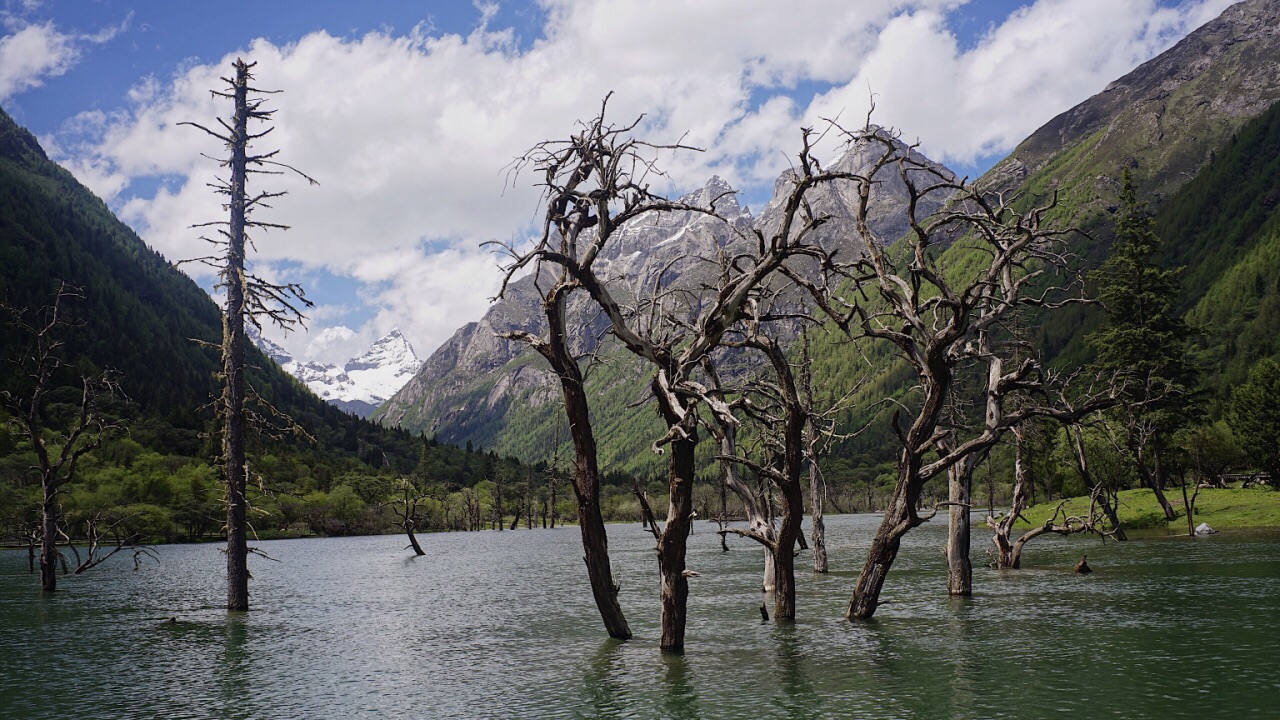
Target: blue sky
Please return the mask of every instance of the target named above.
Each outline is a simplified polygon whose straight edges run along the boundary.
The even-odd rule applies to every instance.
[[[172,260],[202,254],[191,224],[217,217],[217,203],[203,188],[214,169],[198,155],[219,150],[178,121],[205,121],[224,110],[208,96],[237,54],[257,60],[260,86],[281,89],[275,138],[285,158],[322,181],[318,189],[287,183],[275,217],[294,230],[259,239],[258,270],[269,277],[303,282],[318,305],[307,332],[273,337],[301,359],[343,360],[398,325],[424,357],[464,322],[478,319],[495,289],[498,260],[478,245],[487,240],[517,241],[529,234],[538,195],[527,177],[508,186],[503,168],[521,149],[571,130],[573,119],[593,114],[606,91],[620,117],[649,113],[643,131],[659,140],[686,136],[707,152],[667,159],[671,193],[693,190],[714,173],[729,179],[752,207],[759,207],[792,153],[799,126],[833,115],[862,118],[869,88],[877,96],[877,123],[894,126],[956,171],[976,177],[1037,127],[1219,14],[1232,0],[697,0],[545,0],[514,2],[378,1],[166,2],[158,0],[0,0],[0,106],[38,135],[51,154],[106,200],[142,237]]]

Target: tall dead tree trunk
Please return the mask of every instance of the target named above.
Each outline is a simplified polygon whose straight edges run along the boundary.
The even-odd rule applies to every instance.
[[[687,428],[685,435],[670,442],[668,466],[669,503],[666,521],[658,536],[657,547],[660,581],[660,648],[667,651],[680,652],[684,649],[687,614],[688,580],[685,573],[687,540],[691,528],[692,490],[696,472],[695,451],[697,440],[696,427]],[[682,427],[684,412],[677,406],[672,406],[659,399],[660,411],[671,427]]]
[[[801,374],[800,379],[802,396],[808,411],[805,426],[805,454],[808,464],[812,548],[814,573],[827,574],[829,564],[825,541],[824,504],[826,493],[826,486],[820,470],[819,457],[821,453],[821,435],[818,430],[814,407],[814,395],[812,387],[811,359],[808,331],[806,327],[801,334]]]
[[[249,609],[247,461],[246,445],[250,428],[245,407],[249,391],[246,375],[246,321],[258,324],[257,315],[288,329],[304,319],[298,308],[311,306],[298,285],[270,283],[252,275],[245,264],[249,229],[288,229],[283,225],[251,219],[252,211],[284,192],[261,192],[251,195],[248,190],[248,176],[255,173],[281,174],[276,168],[289,170],[315,185],[314,180],[293,168],[273,159],[277,151],[258,154],[250,152],[251,143],[272,131],[250,132],[249,121],[268,122],[275,111],[263,110],[263,99],[251,96],[270,92],[251,87],[253,64],[237,59],[233,64],[235,78],[222,78],[229,85],[226,91],[212,91],[213,96],[232,100],[233,112],[230,122],[219,120],[225,135],[193,122],[178,123],[195,127],[223,142],[230,153],[221,165],[228,169],[229,177],[215,186],[217,193],[227,196],[228,220],[201,224],[193,227],[217,226],[223,239],[209,241],[223,250],[219,255],[198,259],[218,270],[225,297],[221,358],[224,389],[217,405],[222,435],[222,467],[226,491],[226,530],[227,608],[236,612]]]
[[[948,531],[945,553],[948,569],[948,594],[952,596],[968,597],[972,595],[972,565],[970,557],[971,539],[971,512],[972,474],[969,458],[948,468]]]
[[[226,295],[223,318],[222,367],[225,384],[222,406],[224,475],[226,486],[226,529],[227,609],[237,611],[249,610],[248,584],[250,576],[247,564],[248,550],[245,391],[245,244],[248,123],[250,116],[248,97],[249,65],[237,61],[233,92],[234,112],[231,129],[229,220],[225,271],[222,279]]]
[[[523,331],[500,333],[501,337],[525,342],[547,360],[559,380],[574,453],[573,487],[577,504],[578,523],[584,550],[584,558],[594,599],[608,634],[615,639],[629,640],[632,635],[617,598],[619,588],[613,578],[606,531],[599,500],[600,487],[597,444],[590,418],[590,412],[582,371],[570,348],[567,314],[567,298],[578,286],[563,268],[552,287],[545,292],[542,305],[549,333],[545,339]],[[554,469],[551,475],[551,527],[555,528],[556,482]]]

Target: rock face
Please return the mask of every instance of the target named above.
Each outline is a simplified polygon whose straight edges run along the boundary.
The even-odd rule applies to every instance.
[[[282,348],[253,330],[249,334],[253,342],[274,361],[305,384],[321,398],[340,408],[362,417],[368,417],[388,398],[407,383],[422,365],[410,344],[396,328],[377,341],[363,354],[346,362],[342,366],[312,362],[298,363]]]
[[[1074,184],[1098,198],[1110,197],[1121,165],[1133,168],[1139,188],[1156,200],[1182,184],[1207,162],[1214,149],[1222,146],[1245,121],[1261,114],[1280,97],[1280,0],[1246,0],[1228,8],[1221,16],[1193,32],[1173,47],[1108,85],[1102,92],[1058,116],[1032,134],[982,179],[984,184],[999,190],[1012,190],[1042,171],[1045,175],[1034,189],[1039,193]],[[1088,202],[1089,197],[1075,197],[1074,203]]]
[[[521,343],[499,339],[495,333],[517,329],[541,334],[546,328],[533,275],[512,282],[504,298],[493,305],[480,321],[463,326],[423,364],[421,371],[377,412],[375,418],[414,432],[426,432],[453,444],[471,441],[486,447],[533,456],[512,439],[507,417],[517,401],[519,413],[532,409],[545,416],[559,409],[560,391],[548,366]],[[739,204],[732,188],[720,177],[712,177],[702,188],[681,198],[685,204],[715,208],[726,223],[695,212],[656,213],[624,228],[597,260],[598,275],[609,280],[617,297],[629,297],[631,287],[651,287],[660,276],[663,287],[697,288],[712,281],[717,268],[708,260],[737,244],[754,243],[753,228],[767,233],[780,223],[782,197],[791,187],[788,173],[775,183],[775,195],[758,218]],[[811,196],[815,211],[830,213],[836,218],[823,229],[823,241],[841,246],[841,258],[862,252],[853,225],[852,209],[857,206],[851,185],[825,187]],[[882,237],[894,238],[907,231],[903,213],[908,197],[905,186],[895,173],[886,173],[873,192],[872,230]],[[608,327],[579,292],[570,302],[571,338],[578,353],[595,350]],[[850,147],[832,168],[857,172],[866,169],[878,156],[879,147],[861,144]],[[627,403],[642,396],[646,374],[619,379],[616,383],[632,383],[636,389],[624,393]],[[947,197],[940,194],[928,198],[926,213],[941,206]],[[618,408],[592,408],[594,413],[608,415]],[[933,165],[941,172],[951,175],[943,166]],[[917,154],[914,159],[929,162]]]

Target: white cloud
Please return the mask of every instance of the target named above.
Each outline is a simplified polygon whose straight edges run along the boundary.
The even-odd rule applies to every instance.
[[[358,336],[356,332],[344,325],[325,328],[316,332],[309,334],[305,352],[305,357],[319,362],[336,364],[341,363],[351,358],[352,354],[350,350],[352,343]]]
[[[316,32],[286,46],[259,40],[215,63],[180,68],[171,79],[142,78],[121,113],[92,116],[59,137],[58,156],[91,187],[113,202],[150,243],[171,259],[206,254],[190,225],[222,217],[218,200],[207,188],[217,169],[199,153],[220,154],[219,143],[180,121],[210,122],[228,109],[209,95],[237,55],[258,61],[256,86],[285,91],[268,102],[279,109],[270,146],[281,148],[281,158],[321,181],[318,188],[294,178],[271,179],[270,186],[291,191],[266,218],[294,226],[290,232],[259,236],[258,251],[264,263],[289,261],[365,283],[364,297],[377,311],[347,342],[367,342],[398,325],[424,357],[463,323],[479,318],[497,284],[496,262],[478,243],[524,237],[536,213],[537,192],[530,172],[508,187],[505,169],[516,155],[542,139],[563,136],[611,90],[610,115],[622,121],[647,113],[643,132],[651,138],[703,146],[707,152],[664,158],[673,192],[689,189],[715,172],[752,194],[765,193],[796,150],[799,126],[838,112],[857,122],[865,112],[868,83],[879,94],[876,121],[898,126],[943,159],[961,162],[1004,151],[1043,123],[1222,10],[1228,0],[1195,0],[1168,10],[1149,0],[1041,0],[993,29],[974,48],[962,52],[946,27],[946,16],[965,0],[866,0],[853,7],[844,0],[755,0],[541,0],[547,19],[543,37],[521,50],[509,31],[493,32],[482,25],[468,35],[433,35],[425,25],[402,37],[379,32],[351,39]],[[179,181],[135,197],[134,179],[170,175]],[[313,330],[318,353],[335,337],[321,319]],[[829,90],[813,100],[788,93],[797,83]],[[300,338],[285,345],[298,353],[310,352]]]
[[[971,164],[980,158],[1004,153],[1057,114],[1101,91],[1108,83],[1167,48],[1237,0],[1200,0],[1169,8],[1159,7],[1154,0],[1043,0],[1018,10],[969,50],[961,53],[941,14],[927,10],[900,16],[887,23],[874,50],[868,55],[852,80],[815,99],[807,113],[811,118],[841,112],[858,119],[866,114],[869,88],[876,93],[876,122],[900,128],[909,139],[920,138],[926,153],[943,162]]]
[[[65,73],[79,61],[86,45],[101,44],[109,41],[127,27],[129,19],[116,26],[109,26],[91,34],[71,34],[60,32],[52,21],[39,24],[26,24],[17,13],[5,12],[4,23],[11,33],[0,38],[0,102],[31,88],[41,86],[46,78],[59,76]],[[24,15],[38,9],[38,3],[29,0],[20,4],[19,11]]]
[[[80,53],[74,37],[58,32],[53,23],[49,22],[41,25],[30,25],[0,39],[0,100],[6,99],[22,91],[41,85],[45,77],[63,75],[79,58]]]

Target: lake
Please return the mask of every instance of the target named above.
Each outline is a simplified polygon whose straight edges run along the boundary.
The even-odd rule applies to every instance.
[[[976,568],[972,600],[947,599],[942,551],[944,526],[929,524],[909,534],[873,621],[851,625],[840,617],[879,517],[858,515],[827,518],[832,574],[813,576],[808,551],[798,558],[798,621],[788,626],[759,620],[761,551],[737,537],[723,554],[714,525],[699,522],[690,541],[690,610],[685,655],[671,657],[658,652],[658,594],[653,539],[634,524],[608,526],[622,604],[637,638],[624,644],[607,639],[590,598],[577,528],[420,535],[427,556],[415,559],[400,536],[257,542],[273,560],[251,557],[253,611],[232,616],[224,610],[223,556],[216,545],[159,546],[160,563],[117,558],[79,577],[60,577],[56,595],[42,598],[23,551],[0,551],[0,718],[893,718],[1041,718],[1076,714],[1093,718],[1275,718],[1280,712],[1280,532],[1235,532],[1202,539],[1148,538],[1120,544],[1083,538],[1041,537],[1028,544],[1020,572]],[[974,565],[986,563],[987,531],[975,530]],[[1083,551],[1096,572],[1086,577],[1070,572]]]

